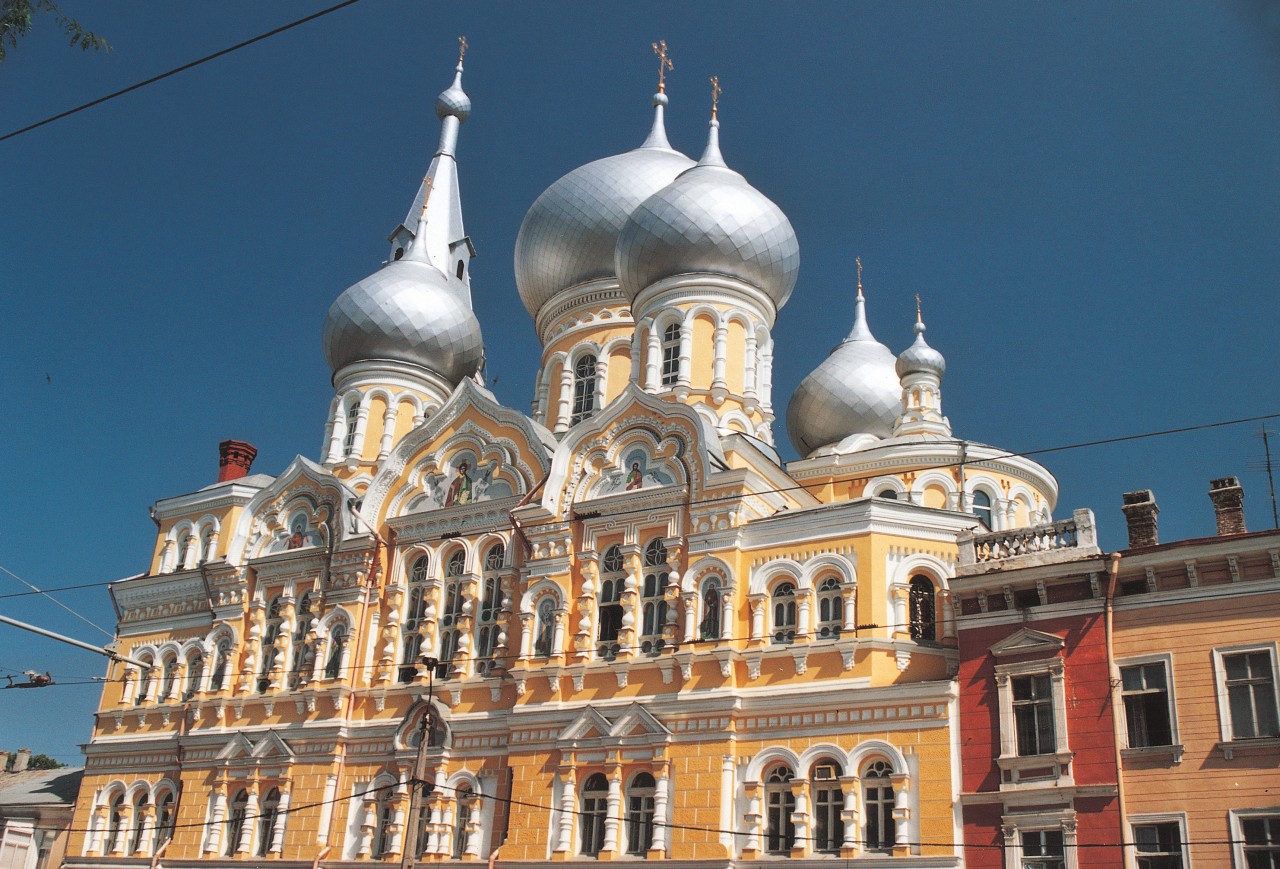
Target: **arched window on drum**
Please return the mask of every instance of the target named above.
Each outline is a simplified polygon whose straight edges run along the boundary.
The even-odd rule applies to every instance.
[[[408,595],[405,614],[402,626],[402,652],[398,678],[401,683],[411,683],[417,675],[423,638],[421,634],[422,625],[425,615],[427,602],[426,598],[429,560],[426,554],[417,557],[410,566],[408,581]]]
[[[459,548],[451,554],[446,563],[444,593],[445,597],[443,610],[440,620],[440,656],[435,678],[443,679],[448,678],[454,667],[454,658],[458,650],[459,630],[459,621],[463,612],[462,578],[465,571],[466,553]]]
[[[794,642],[797,623],[797,591],[795,583],[786,579],[775,584],[770,597],[772,613],[772,640],[774,644],[789,644]]]
[[[667,552],[661,539],[655,538],[645,547],[643,582],[641,592],[641,630],[639,638],[640,648],[644,654],[657,655],[664,646],[663,631],[667,614],[665,592],[671,569],[667,561]]]
[[[909,602],[910,636],[917,641],[926,642],[936,642],[936,598],[934,584],[928,576],[916,575],[911,578],[909,585]]]
[[[724,593],[722,577],[712,576],[703,581],[700,597],[701,601],[701,620],[699,624],[699,638],[704,641],[716,641],[722,638],[722,618],[724,602]]]
[[[817,600],[818,610],[816,626],[816,638],[821,639],[831,639],[840,637],[843,621],[843,604],[841,582],[837,576],[827,576],[819,582],[817,590]]]
[[[476,672],[480,675],[488,675],[496,663],[493,656],[500,630],[499,619],[502,603],[501,575],[505,560],[505,546],[501,543],[496,543],[487,550],[484,557],[484,568],[479,606],[476,622]]]

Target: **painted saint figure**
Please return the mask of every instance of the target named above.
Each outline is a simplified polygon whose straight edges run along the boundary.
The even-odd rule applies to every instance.
[[[470,474],[470,463],[464,460],[459,466],[457,476],[453,479],[447,492],[444,504],[445,507],[468,504],[472,502],[473,489]]]
[[[638,460],[631,463],[631,468],[627,475],[626,479],[625,490],[629,491],[642,488],[643,477]]]

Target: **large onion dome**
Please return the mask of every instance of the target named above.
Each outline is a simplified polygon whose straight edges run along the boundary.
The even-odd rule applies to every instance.
[[[623,290],[633,303],[642,290],[660,280],[682,274],[715,274],[737,278],[763,291],[779,309],[788,300],[795,283],[799,265],[798,242],[790,222],[779,207],[725,165],[719,149],[718,120],[711,119],[707,147],[699,163],[638,205],[619,235],[614,264]]]
[[[454,385],[480,368],[483,357],[483,342],[479,323],[470,306],[469,278],[459,246],[465,241],[454,156],[458,127],[468,116],[472,105],[461,85],[462,66],[460,61],[452,85],[438,96],[435,107],[442,123],[440,142],[419,196],[421,208],[414,237],[404,256],[347,289],[331,304],[323,330],[323,350],[334,375],[355,362],[403,362],[426,369]]]
[[[619,231],[637,205],[693,164],[689,157],[671,148],[665,132],[663,113],[669,99],[661,92],[653,97],[655,116],[650,134],[640,148],[591,162],[572,171],[547,188],[532,204],[520,227],[515,248],[515,275],[520,298],[531,315],[535,316],[542,305],[562,290],[587,281],[614,276],[614,252]]]
[[[859,293],[856,303],[855,323],[848,337],[832,351],[828,358],[804,379],[791,398],[787,416],[788,433],[795,449],[803,457],[857,434],[867,434],[880,438],[890,437],[899,412],[901,400],[901,384],[895,369],[895,356],[887,347],[875,340],[866,322],[864,297]]]

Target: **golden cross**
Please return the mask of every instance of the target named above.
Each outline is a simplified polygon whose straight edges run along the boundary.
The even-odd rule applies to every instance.
[[[856,270],[857,276],[857,294],[860,299],[863,295],[861,276],[862,274],[862,267],[860,257],[855,257]]]
[[[651,45],[654,52],[659,58],[660,62],[659,69],[659,85],[658,89],[659,93],[665,93],[665,72],[674,69],[673,63],[667,54],[667,45],[664,39]]]
[[[922,323],[921,302],[920,295],[916,292],[915,297],[917,312],[917,324]]]
[[[718,99],[723,92],[719,84],[718,76],[714,75],[709,78],[712,86],[712,120],[717,119]]]
[[[459,37],[459,47],[460,45],[458,63],[461,65],[467,49],[468,47],[468,43],[467,39],[464,35]]]
[[[421,216],[425,219],[430,195],[431,193],[433,182],[433,177],[429,175],[424,178],[425,191],[424,189],[422,212]]]

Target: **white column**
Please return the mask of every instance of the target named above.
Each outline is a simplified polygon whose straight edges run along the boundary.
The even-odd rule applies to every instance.
[[[846,849],[857,849],[859,840],[859,826],[857,810],[857,795],[859,791],[859,780],[853,777],[844,777],[839,780],[844,790],[844,799],[841,817],[844,824],[842,847]]]
[[[330,433],[328,447],[325,457],[325,463],[333,463],[341,460],[343,456],[343,444],[345,437],[345,416],[343,404],[339,399],[335,398],[328,428]]]
[[[650,320],[647,331],[646,354],[646,370],[644,387],[646,391],[655,392],[660,388],[660,336],[656,320]]]
[[[683,643],[693,643],[697,638],[696,634],[697,626],[697,615],[700,597],[695,589],[694,591],[683,592],[684,610]]]
[[[728,327],[722,324],[716,326],[714,333],[714,356],[712,378],[712,389],[726,389],[727,339]]]
[[[355,435],[349,456],[351,458],[358,459],[362,457],[368,421],[370,400],[367,394],[361,398],[357,413]]]
[[[322,845],[327,844],[329,831],[332,819],[332,813],[338,786],[338,776],[334,774],[327,775],[322,801],[319,829],[316,836],[317,844]]]
[[[894,787],[894,810],[895,846],[908,844],[910,840],[909,780],[907,774],[896,774],[890,777]]]
[[[841,588],[843,611],[843,620],[842,631],[851,634],[856,630],[856,582],[841,582]]]
[[[520,657],[526,659],[531,657],[533,644],[536,618],[535,613],[520,612],[519,616],[521,625],[520,650]]]
[[[398,405],[390,399],[384,417],[384,427],[381,439],[378,459],[382,459],[388,456],[393,444],[394,431],[398,413]]]
[[[809,805],[808,786],[806,781],[803,786],[793,791],[795,799],[795,809],[792,815],[792,819],[795,829],[795,838],[794,847],[802,848],[807,853],[811,852],[812,844],[809,840]]]
[[[216,853],[220,850],[223,831],[223,825],[226,816],[227,798],[224,790],[220,789],[214,795],[208,838],[205,847],[205,853]]]
[[[755,594],[750,596],[751,616],[751,632],[750,639],[762,639],[764,636],[764,618],[767,601],[767,595],[763,594]]]
[[[572,832],[575,815],[575,797],[576,783],[571,776],[564,780],[560,804],[560,813],[558,835],[555,851],[560,852],[570,852],[572,845]]]
[[[618,848],[618,830],[622,801],[620,772],[615,771],[610,777],[608,784],[607,799],[607,810],[604,827],[604,838],[602,850],[606,852],[616,852]]]
[[[563,363],[560,379],[560,390],[557,405],[557,418],[553,431],[559,433],[568,429],[571,412],[571,404],[573,392],[573,378],[574,374],[569,360],[567,356]]]
[[[671,780],[669,776],[665,771],[661,771],[657,777],[654,800],[654,821],[652,839],[652,849],[661,852],[666,852],[668,845],[668,819],[670,798]]]
[[[593,410],[598,411],[607,403],[605,394],[608,380],[608,357],[602,352],[597,358],[596,381],[596,386],[593,398]]]
[[[811,615],[813,593],[811,589],[797,589],[797,638],[803,637],[808,638],[810,633]]]
[[[132,827],[133,819],[133,807],[127,802],[122,806],[120,822],[110,845],[110,856],[124,856],[126,843]],[[109,809],[109,819],[111,810]]]
[[[278,854],[282,852],[284,839],[286,822],[290,800],[290,791],[286,789],[281,792],[278,805],[278,812],[274,820],[272,829],[270,833],[271,837],[269,852]]]
[[[479,857],[481,849],[481,811],[482,807],[478,796],[472,796],[464,846],[464,855]]]
[[[771,339],[759,355],[759,376],[758,395],[760,403],[766,410],[771,410],[773,343]]]
[[[539,423],[545,425],[547,416],[549,389],[548,378],[549,370],[545,367],[540,371],[535,392],[534,405],[534,417]]]
[[[733,637],[733,606],[731,590],[726,587],[721,590],[722,613],[721,616],[721,640],[731,640]]]
[[[744,357],[744,394],[749,403],[757,398],[757,338],[754,330],[749,328],[746,335]]]
[[[256,787],[250,789],[245,807],[245,818],[236,850],[236,854],[246,854],[251,853],[255,831],[257,827],[257,818],[259,814],[259,801]]]
[[[443,850],[447,841],[447,835],[444,835],[441,806],[437,800],[429,809],[429,833],[425,851],[429,854],[438,854]]]
[[[679,365],[678,384],[687,388],[690,384],[694,318],[691,312],[687,312],[681,326],[679,353]]]

